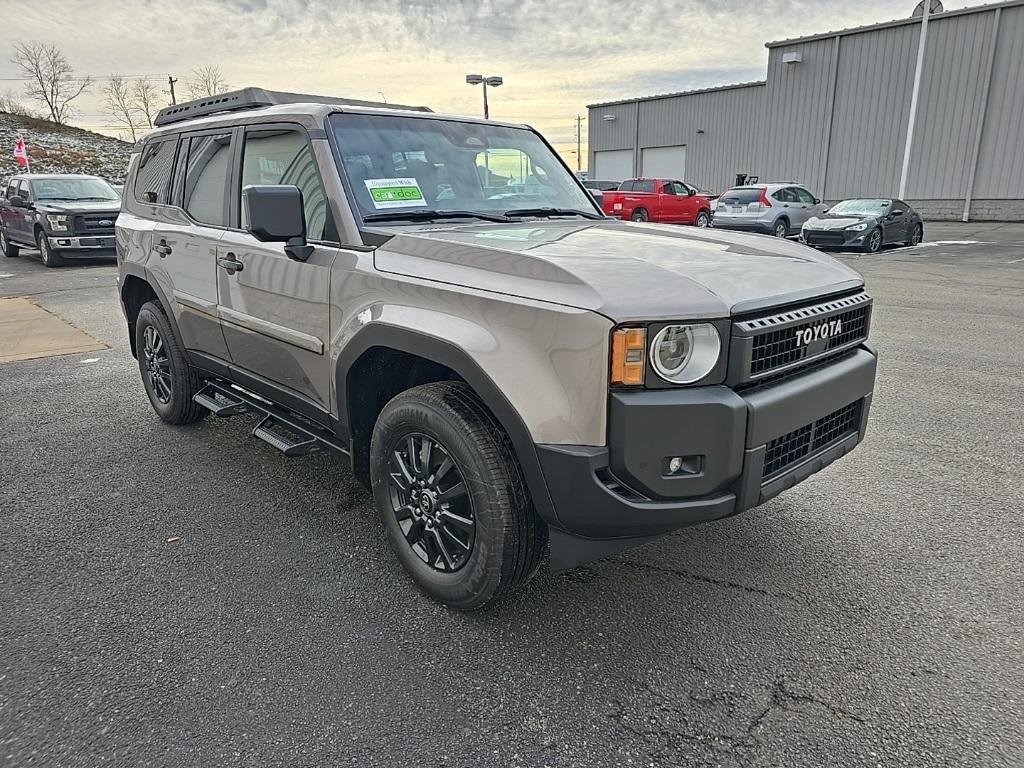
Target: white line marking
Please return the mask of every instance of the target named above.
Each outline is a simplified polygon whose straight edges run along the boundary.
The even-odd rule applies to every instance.
[[[1005,263],[1009,264],[1013,264],[1017,263],[1024,262],[1024,257],[1021,258],[1007,262]]]
[[[89,358],[87,359],[83,359],[79,361],[79,362],[83,364],[90,363],[94,363],[99,361],[99,358]]]

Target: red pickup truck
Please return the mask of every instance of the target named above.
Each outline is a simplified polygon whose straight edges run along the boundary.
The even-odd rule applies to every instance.
[[[638,178],[623,181],[617,190],[603,192],[602,208],[605,214],[614,217],[636,221],[689,224],[704,227],[711,226],[711,206],[709,200],[693,187],[677,180]]]

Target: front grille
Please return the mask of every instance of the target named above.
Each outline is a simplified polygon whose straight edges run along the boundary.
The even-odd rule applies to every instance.
[[[114,224],[118,215],[117,211],[112,213],[84,214],[75,216],[74,221],[74,231],[78,233],[92,235],[114,235]],[[101,224],[101,222],[111,222],[108,224]]]
[[[763,478],[767,479],[789,468],[803,459],[826,448],[839,440],[857,432],[859,429],[862,401],[859,400],[811,423],[769,442],[766,447],[763,471]]]
[[[804,231],[805,242],[812,245],[833,246],[841,246],[845,244],[845,235],[841,232],[820,232]]]
[[[736,365],[733,372],[733,381],[740,385],[809,363],[855,345],[867,338],[871,311],[871,298],[865,293],[861,293],[768,316],[739,321],[734,324],[734,341],[738,341]]]
[[[789,365],[808,357],[811,346],[798,343],[798,333],[822,324],[826,320],[822,318],[781,330],[769,332],[755,337],[752,351],[750,373],[754,375]],[[838,318],[842,332],[827,338],[825,351],[836,349],[865,336],[868,310],[868,306],[862,306],[828,318],[828,323]]]

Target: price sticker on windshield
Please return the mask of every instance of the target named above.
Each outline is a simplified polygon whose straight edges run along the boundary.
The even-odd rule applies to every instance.
[[[418,182],[415,178],[387,178],[383,179],[368,179],[364,181],[372,202],[376,209],[387,209],[425,206],[426,202]]]

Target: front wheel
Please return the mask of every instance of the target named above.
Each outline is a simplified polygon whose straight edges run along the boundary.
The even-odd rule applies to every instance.
[[[875,228],[868,236],[864,248],[867,253],[876,253],[881,250],[883,239],[883,234],[881,229]]]
[[[705,228],[709,227],[711,222],[710,216],[707,211],[702,211],[698,213],[694,223],[696,227],[701,228]]]
[[[60,267],[64,265],[64,261],[60,254],[52,250],[47,237],[43,231],[39,229],[36,240],[38,249],[40,253],[40,258],[44,266],[51,268]]]
[[[535,512],[509,439],[467,384],[455,382],[439,382],[419,386],[399,394],[384,407],[373,430],[370,467],[374,501],[391,544],[401,564],[419,586],[437,600],[460,610],[477,610],[529,580],[541,563],[548,531]]]
[[[648,212],[644,209],[635,209],[631,216],[631,220],[637,222],[645,222],[649,221],[649,217]]]
[[[18,257],[20,251],[19,247],[10,242],[5,229],[0,228],[0,250],[6,257],[11,258]]]

